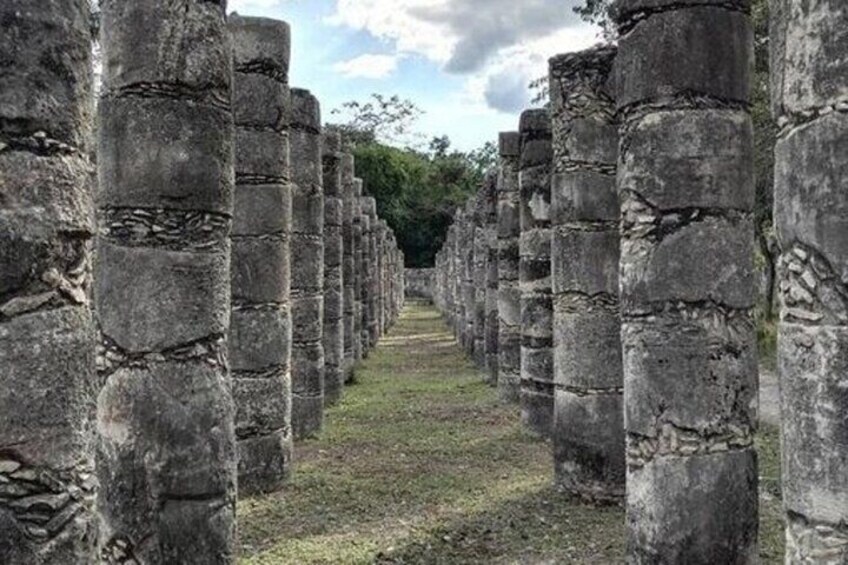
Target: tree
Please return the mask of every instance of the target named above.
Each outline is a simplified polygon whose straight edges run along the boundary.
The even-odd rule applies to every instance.
[[[330,113],[334,115],[347,116],[346,121],[332,126],[344,135],[348,142],[359,143],[379,142],[397,145],[407,144],[412,133],[412,127],[423,113],[416,104],[407,99],[401,99],[398,95],[387,96],[374,92],[366,102],[354,101],[345,102],[340,109],[335,109]]]

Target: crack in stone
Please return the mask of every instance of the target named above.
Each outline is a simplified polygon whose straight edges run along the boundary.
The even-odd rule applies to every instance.
[[[659,6],[642,8],[628,13],[620,7],[613,6],[612,18],[618,22],[618,29],[620,36],[628,35],[638,24],[652,16],[668,12],[678,11],[701,7],[721,9],[733,12],[737,12],[747,15],[751,14],[750,2],[746,0],[728,0],[718,3],[714,0],[704,0],[700,2],[689,2],[685,3],[679,2],[670,3]]]
[[[168,99],[203,104],[230,114],[231,110],[231,100],[224,94],[230,91],[222,85],[209,85],[201,87],[195,87],[183,84],[160,81],[156,82],[141,82],[103,91],[100,99],[131,99],[135,98],[150,99]]]

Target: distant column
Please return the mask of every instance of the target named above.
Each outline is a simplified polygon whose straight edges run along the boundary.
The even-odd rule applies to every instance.
[[[745,4],[713,0],[671,3],[660,10],[646,10],[646,0],[621,0],[614,15],[622,35],[617,58],[616,99],[621,118],[618,187],[622,211],[620,280],[627,445],[627,512],[628,560],[633,563],[753,563],[757,561],[758,499],[756,454],[753,446],[758,394],[756,333],[754,319],[753,211],[754,195],[752,126],[748,109],[753,30]]]
[[[236,126],[236,182],[234,220],[232,232],[232,303],[230,345],[230,361],[236,410],[236,432],[239,462],[239,495],[246,495],[278,489],[289,474],[292,458],[291,408],[291,337],[290,282],[291,195],[287,115],[289,111],[290,95],[287,81],[290,50],[290,28],[284,21],[230,16],[229,22],[234,48],[234,114]]]
[[[556,57],[550,60],[550,86],[554,159],[552,186],[552,265],[554,305],[554,324],[555,416],[553,446],[556,482],[568,491],[593,501],[618,501],[623,499],[625,483],[625,444],[623,414],[623,374],[621,358],[619,302],[619,209],[616,179],[618,140],[615,103],[611,91],[611,75],[616,53],[615,47],[602,47]]]
[[[234,132],[231,108],[232,48],[222,3],[188,1],[175,11],[163,0],[102,3],[103,86],[99,109],[99,228],[96,275],[96,309],[102,334],[98,361],[102,386],[98,400],[98,460],[101,560],[114,562],[223,564],[234,562],[236,478],[237,464],[227,338],[230,327],[230,236],[233,208]]]
[[[499,397],[505,402],[518,403],[520,394],[521,333],[519,270],[520,200],[518,176],[519,172],[520,136],[518,132],[504,132],[499,135],[498,194],[498,315],[499,319],[498,340],[498,355],[499,359],[498,378]]]
[[[363,220],[362,207],[362,196],[363,180],[355,178],[353,186],[353,226],[355,281],[354,294],[355,298],[354,305],[354,362],[361,362],[365,357],[365,343],[363,339],[363,318],[364,312],[363,305],[365,276],[364,272],[365,265],[364,261],[365,225],[368,220]]]
[[[486,305],[488,261],[487,235],[485,229],[485,186],[481,186],[475,198],[473,226],[474,234],[473,242],[474,251],[473,270],[472,275],[474,294],[473,344],[473,359],[478,369],[485,371],[486,356],[485,351],[485,333]]]
[[[359,198],[361,210],[362,240],[361,301],[361,337],[363,358],[367,358],[371,349],[371,336],[372,304],[371,300],[373,271],[371,270],[372,258],[372,242],[373,233],[372,214],[370,214],[368,197],[362,196]]]
[[[341,140],[338,133],[325,133],[323,140],[324,146],[323,157],[324,219],[324,308],[323,343],[325,358],[324,397],[326,404],[335,404],[341,397],[344,381],[344,333],[343,290],[343,188],[342,183]]]
[[[0,74],[3,80],[0,89],[0,562],[14,564],[96,563],[94,497],[93,408],[96,398],[95,353],[96,341],[90,301],[92,240],[95,233],[92,170],[89,159],[92,118],[92,67],[89,5],[86,1],[36,2],[29,0],[6,0],[0,4]]]
[[[355,329],[355,280],[356,274],[355,265],[354,232],[354,168],[354,156],[348,153],[341,153],[341,173],[343,208],[343,286],[344,330],[344,379],[346,383],[352,380],[356,360],[355,355],[354,335]]]
[[[547,110],[529,110],[522,113],[520,126],[521,142],[520,171],[519,175],[521,236],[520,241],[521,341],[521,394],[522,419],[529,429],[546,438],[551,434],[553,415],[553,337],[550,253],[551,246],[550,211],[552,153],[550,117]]]
[[[490,385],[497,386],[499,365],[498,351],[499,329],[498,302],[499,275],[498,264],[497,210],[498,204],[497,182],[498,178],[497,173],[489,172],[484,181],[484,194],[483,227],[485,236],[486,264],[485,287],[486,288],[484,333],[485,365]]]
[[[462,274],[462,297],[464,305],[464,324],[461,342],[467,354],[473,358],[474,353],[475,339],[476,300],[477,295],[474,283],[475,261],[475,198],[469,198],[465,207],[462,223],[462,235],[458,245],[460,252],[460,263]]]
[[[848,280],[848,114],[848,6],[843,2],[791,2],[783,0],[772,2],[773,96],[774,112],[781,127],[775,155],[775,219],[782,250],[779,273],[782,308],[778,348],[782,401],[783,495],[786,512],[787,563],[848,563],[848,293],[845,285]]]
[[[375,200],[372,196],[363,198],[365,209],[369,217],[370,230],[368,238],[369,252],[367,259],[366,269],[368,273],[367,313],[366,317],[368,325],[368,345],[369,351],[375,347],[379,338],[378,315],[378,300],[379,284],[378,261],[378,248],[379,226]]]
[[[292,421],[295,439],[301,439],[315,434],[321,430],[323,422],[325,356],[323,347],[324,285],[324,208],[321,147],[321,122],[319,101],[309,92],[302,89],[292,89],[292,117],[290,125],[292,173],[293,177],[291,254],[292,260],[292,318],[293,322],[292,379]]]

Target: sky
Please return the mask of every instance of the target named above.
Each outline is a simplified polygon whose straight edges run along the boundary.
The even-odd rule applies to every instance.
[[[582,22],[572,9],[581,0],[229,0],[228,9],[241,15],[270,17],[288,21],[292,28],[291,86],[310,89],[321,101],[324,122],[342,121],[331,112],[351,100],[365,101],[373,92],[412,100],[424,113],[415,125],[417,137],[424,140],[447,134],[454,147],[468,152],[496,139],[499,131],[515,130],[521,110],[531,106],[530,81],[547,74],[547,59],[553,55],[587,48],[601,41],[599,30]]]

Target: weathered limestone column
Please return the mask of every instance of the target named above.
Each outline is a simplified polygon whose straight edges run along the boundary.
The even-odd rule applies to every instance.
[[[487,174],[484,183],[484,200],[483,221],[484,227],[486,256],[486,266],[485,285],[486,289],[484,334],[485,364],[489,384],[497,387],[498,379],[498,367],[499,363],[498,352],[499,321],[498,310],[498,283],[499,279],[498,262],[498,251],[497,218],[498,198],[497,187],[498,175],[494,171]]]
[[[620,279],[627,438],[627,504],[628,562],[633,563],[757,563],[757,468],[753,440],[756,424],[758,377],[754,318],[753,209],[754,197],[752,125],[748,110],[749,73],[753,41],[747,1],[659,2],[664,10],[646,10],[659,4],[642,0],[620,0],[615,17],[622,35],[616,62],[618,86],[616,100],[622,124],[618,184],[622,210]]]
[[[376,202],[374,198],[369,196],[362,199],[364,210],[364,214],[368,216],[367,243],[368,250],[364,258],[367,275],[366,281],[365,316],[366,328],[365,326],[366,346],[369,352],[374,348],[379,338],[378,332],[377,309],[378,296],[377,243],[379,229],[376,208]]]
[[[487,237],[485,230],[484,212],[485,204],[485,187],[481,185],[474,200],[473,239],[473,267],[472,276],[474,293],[473,314],[473,346],[472,357],[479,370],[485,370],[486,359],[485,344],[485,334],[487,279],[488,266],[487,262],[488,258]]]
[[[553,323],[550,256],[551,244],[551,223],[550,212],[552,149],[550,116],[547,110],[528,110],[523,113],[520,120],[521,152],[519,165],[520,209],[521,234],[520,239],[521,343],[521,384],[520,397],[523,422],[534,432],[548,438],[552,430],[554,397],[553,384]]]
[[[520,150],[520,136],[518,132],[504,132],[499,135],[498,194],[498,314],[499,318],[498,343],[499,366],[498,371],[498,388],[500,400],[517,404],[520,394],[521,329],[519,270],[520,204],[518,179]]]
[[[230,361],[236,410],[236,431],[239,465],[238,485],[240,496],[270,491],[280,487],[289,474],[292,460],[291,405],[291,336],[290,281],[291,194],[287,119],[290,105],[290,94],[287,82],[290,52],[290,30],[287,23],[269,19],[232,16],[229,21],[234,47],[234,116],[236,127],[236,181],[234,219],[232,231],[232,303],[230,345]]]
[[[374,345],[384,333],[385,323],[384,316],[385,298],[384,294],[385,288],[385,257],[384,259],[387,226],[382,219],[378,219],[375,241],[376,252],[375,263],[375,273],[377,273],[375,288],[375,309],[376,337]]]
[[[367,358],[371,349],[371,322],[373,313],[371,296],[372,290],[372,279],[374,274],[372,270],[372,247],[373,231],[372,216],[369,212],[369,206],[368,197],[363,196],[359,198],[361,213],[360,218],[362,229],[362,258],[361,283],[361,331],[362,353],[363,359]]]
[[[553,447],[556,482],[568,491],[592,501],[615,502],[623,500],[625,484],[625,443],[623,413],[623,374],[621,358],[619,302],[619,208],[616,181],[618,130],[611,80],[616,51],[615,47],[602,47],[556,57],[550,60],[550,86],[554,165],[552,180],[552,282],[554,301],[554,359],[555,403]]]
[[[292,422],[295,439],[301,439],[315,434],[321,430],[323,422],[325,355],[323,346],[324,288],[324,207],[321,148],[321,123],[319,102],[310,92],[302,89],[292,89],[292,117],[290,125],[292,171],[293,175],[292,198],[293,229],[291,247],[292,269],[292,317],[293,321],[292,366]]]
[[[783,495],[787,526],[786,563],[848,563],[848,361],[848,213],[848,43],[848,5],[841,2],[800,3],[782,0],[772,3],[773,94],[774,112],[781,128],[776,149],[775,216],[782,252],[779,269],[782,308],[778,347],[782,400]]]
[[[465,325],[462,329],[462,338],[461,342],[466,352],[470,357],[474,357],[475,338],[476,304],[477,295],[474,278],[475,270],[475,243],[476,231],[475,227],[476,205],[476,199],[472,197],[467,200],[463,216],[462,235],[461,239],[458,243],[462,272],[462,288],[464,307],[464,319]]]
[[[234,539],[237,460],[227,338],[230,325],[230,233],[233,208],[234,132],[231,108],[232,52],[223,3],[140,1],[102,3],[103,88],[100,102],[99,179],[99,231],[96,274],[96,309],[102,334],[98,362],[102,384],[97,407],[99,498],[101,559],[108,562],[171,563],[233,563],[235,556]]]
[[[354,233],[354,171],[355,167],[353,154],[348,153],[341,153],[341,173],[343,208],[343,297],[344,319],[344,379],[346,383],[352,380],[356,361],[354,348],[355,332],[355,281],[356,273],[355,266]]]
[[[365,230],[367,221],[363,219],[362,208],[362,195],[363,183],[361,179],[355,178],[353,188],[353,241],[355,273],[354,285],[354,331],[353,336],[354,358],[355,362],[361,362],[365,357],[365,342],[363,338],[364,292],[365,275],[364,270],[365,266],[364,257]]]
[[[0,562],[12,564],[55,564],[96,562],[92,427],[96,394],[95,357],[96,340],[90,302],[91,244],[95,229],[91,162],[92,74],[89,2],[82,0],[34,3],[28,0],[6,0],[0,4],[0,76],[4,77],[0,92]]]
[[[464,337],[466,322],[465,318],[466,314],[465,303],[465,287],[464,280],[465,266],[464,259],[465,248],[461,242],[467,234],[465,227],[465,213],[464,208],[458,207],[454,216],[455,236],[451,252],[453,264],[453,283],[455,301],[454,334],[459,345],[464,348],[465,344]]]
[[[344,381],[343,261],[343,218],[341,146],[341,139],[338,133],[325,133],[323,140],[324,145],[323,158],[324,218],[324,310],[323,343],[325,356],[324,397],[326,404],[334,404],[341,398]]]

